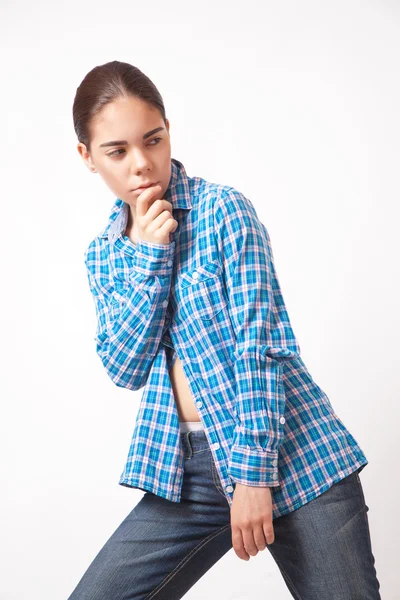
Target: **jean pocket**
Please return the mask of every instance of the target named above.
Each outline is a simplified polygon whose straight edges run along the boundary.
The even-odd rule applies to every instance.
[[[211,452],[211,450],[209,446],[208,447],[202,448],[198,450],[193,451],[192,454],[193,455],[197,455],[201,453],[208,452],[212,453]]]

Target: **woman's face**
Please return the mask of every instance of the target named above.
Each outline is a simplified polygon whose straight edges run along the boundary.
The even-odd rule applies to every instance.
[[[91,172],[98,172],[106,184],[117,197],[134,207],[141,191],[135,191],[138,187],[149,182],[162,184],[161,198],[163,198],[168,187],[171,175],[171,151],[168,119],[165,124],[158,109],[139,99],[129,96],[117,100],[105,106],[90,125],[91,137],[91,153],[82,142],[78,144],[78,151]]]

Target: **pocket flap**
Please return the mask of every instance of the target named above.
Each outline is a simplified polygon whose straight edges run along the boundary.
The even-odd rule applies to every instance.
[[[198,266],[186,272],[181,275],[180,287],[186,287],[207,279],[212,278],[216,276],[220,273],[221,269],[219,262],[209,262]]]

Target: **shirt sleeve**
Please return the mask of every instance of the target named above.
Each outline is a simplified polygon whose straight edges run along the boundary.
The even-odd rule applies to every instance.
[[[108,375],[117,386],[137,390],[144,386],[149,374],[151,365],[158,350],[165,320],[170,288],[175,241],[165,244],[158,244],[139,240],[131,262],[130,271],[122,280],[117,278],[110,264],[107,243],[97,237],[89,246],[85,253],[85,262],[90,290],[95,304],[97,323],[95,339],[97,353],[100,357]]]
[[[216,239],[222,261],[224,282],[228,300],[228,310],[235,332],[234,368],[236,385],[236,423],[229,463],[229,474],[232,480],[246,485],[264,487],[280,486],[278,470],[278,450],[284,436],[285,393],[282,379],[283,361],[296,359],[300,354],[300,349],[291,326],[276,273],[269,235],[265,227],[260,221],[253,205],[245,196],[233,188],[227,188],[215,202],[214,213]]]

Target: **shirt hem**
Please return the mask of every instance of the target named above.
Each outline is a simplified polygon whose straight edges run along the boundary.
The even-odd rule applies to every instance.
[[[365,466],[369,464],[369,460],[364,460],[353,464],[352,466],[342,471],[342,475],[337,474],[334,478],[324,483],[321,487],[301,496],[296,501],[285,507],[273,511],[273,519],[278,518],[294,511],[316,498],[332,487],[336,483],[355,472],[360,472]],[[132,478],[121,478],[118,483],[121,486],[138,489],[149,492],[173,502],[180,503],[180,493],[170,493],[158,487],[153,486]],[[233,499],[233,494],[230,494],[228,502],[231,508]]]
[[[173,502],[180,502],[180,494],[166,492],[166,491],[162,489],[140,481],[135,479],[123,478],[118,481],[119,485],[126,487],[134,488],[149,492]]]
[[[302,496],[290,506],[274,511],[273,518],[274,519],[289,513],[301,507],[322,494],[329,489],[336,483],[337,483],[346,477],[357,471],[359,472],[370,462],[367,460],[354,464],[346,470],[342,470],[343,475],[337,477],[327,482],[321,487]]]

